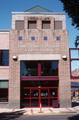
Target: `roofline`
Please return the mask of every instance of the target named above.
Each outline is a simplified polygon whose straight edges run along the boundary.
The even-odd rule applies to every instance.
[[[39,7],[48,11],[49,12],[53,12],[48,9],[39,5],[37,5],[32,7],[31,8],[24,11],[25,12],[27,12],[32,9],[36,7]]]
[[[38,14],[43,15],[65,15],[65,13],[63,12],[12,12],[12,15],[19,14],[21,14],[26,15],[24,14],[29,15],[31,14],[32,15],[40,15]]]
[[[10,32],[10,30],[8,29],[0,29],[0,32]]]

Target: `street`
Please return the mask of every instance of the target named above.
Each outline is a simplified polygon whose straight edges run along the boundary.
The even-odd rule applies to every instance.
[[[41,114],[37,115],[31,115],[25,114],[24,116],[24,111],[17,111],[19,112],[5,113],[0,113],[0,120],[79,120],[79,115],[77,114],[78,115],[72,114],[65,114],[59,115],[55,115],[49,114],[51,115],[47,114],[49,115],[45,114],[47,115],[43,114],[45,115]]]
[[[60,116],[60,115],[55,116],[55,115],[47,115],[46,116],[44,115],[44,116],[23,116],[19,118],[17,120],[71,120],[71,119],[68,119],[68,116]],[[73,120],[73,119],[72,120]]]
[[[67,115],[46,115],[42,116],[22,116],[19,118],[14,120],[79,120],[79,116]]]

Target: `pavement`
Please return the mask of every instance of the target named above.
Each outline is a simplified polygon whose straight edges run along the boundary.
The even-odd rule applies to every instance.
[[[75,106],[77,107],[67,108],[50,108],[52,107],[48,108],[30,108],[16,109],[3,109],[5,108],[0,109],[0,113],[12,113],[16,112],[16,114],[19,110],[19,112],[24,111],[23,114],[26,115],[61,115],[72,114],[76,115],[74,114],[79,114],[79,106]]]
[[[24,114],[29,115],[59,115],[72,114],[78,114],[79,112],[79,107],[75,107],[73,108],[40,108],[42,109],[38,108],[30,108],[32,109],[27,108],[25,113],[23,114],[26,115]]]

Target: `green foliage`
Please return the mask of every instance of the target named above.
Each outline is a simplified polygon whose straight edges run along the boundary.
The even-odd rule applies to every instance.
[[[75,47],[77,48],[79,45],[79,36],[77,36],[75,42]]]
[[[72,25],[75,26],[79,31],[79,0],[58,0],[61,1],[63,4],[63,8],[64,10],[72,20]],[[76,48],[79,46],[79,34],[76,38],[75,43],[76,44],[74,44]]]
[[[64,11],[67,13],[70,18],[72,18],[72,25],[74,25],[78,30],[79,28],[79,0],[60,0],[63,4]]]

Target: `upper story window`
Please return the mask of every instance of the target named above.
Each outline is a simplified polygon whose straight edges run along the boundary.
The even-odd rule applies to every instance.
[[[37,71],[38,73],[37,66],[37,62],[35,61],[21,61],[21,76],[37,76]]]
[[[50,29],[50,21],[42,21],[42,29]]]
[[[21,69],[20,73],[21,71],[21,76],[58,76],[58,68],[59,64],[58,66],[59,62],[57,61],[21,61]]]
[[[62,21],[57,20],[57,21],[54,22],[54,29],[57,30],[61,30],[62,28]]]
[[[9,64],[9,50],[0,50],[0,66],[8,66]]]
[[[24,20],[16,20],[15,23],[15,29],[18,30],[23,30],[24,28]]]
[[[35,40],[35,36],[32,36],[31,39],[33,42]]]
[[[46,36],[44,36],[44,40],[47,41],[48,39],[48,37]]]
[[[58,76],[58,66],[59,62],[57,61],[43,61],[42,64],[42,76]]]
[[[37,27],[37,21],[33,20],[35,21],[30,20],[32,21],[28,21],[28,29],[36,29]]]
[[[9,80],[0,80],[0,102],[8,102],[8,83],[9,85],[8,81]]]
[[[70,48],[69,54],[70,56],[70,75],[72,79],[79,79],[79,48]]]
[[[59,41],[61,40],[61,36],[56,36],[56,40]]]
[[[24,37],[20,36],[18,38],[19,41],[23,40],[23,38]]]

